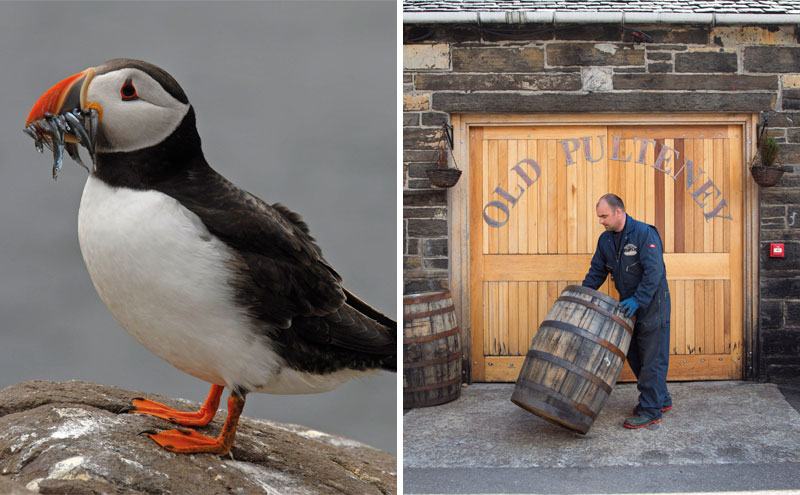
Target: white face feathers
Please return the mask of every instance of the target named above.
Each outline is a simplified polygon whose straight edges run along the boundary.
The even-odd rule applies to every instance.
[[[89,84],[85,101],[98,104],[102,109],[100,128],[101,139],[97,143],[97,152],[128,152],[152,146],[161,142],[175,130],[186,115],[190,106],[179,101],[167,92],[156,80],[141,70],[134,68],[125,68],[95,76]]]

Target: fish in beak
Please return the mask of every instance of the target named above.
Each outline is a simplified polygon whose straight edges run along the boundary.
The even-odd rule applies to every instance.
[[[66,149],[71,158],[90,172],[92,171],[82,162],[77,145],[85,146],[94,164],[95,158],[95,147],[98,125],[101,119],[100,108],[86,101],[87,88],[95,73],[94,68],[89,68],[54,85],[39,98],[30,111],[26,121],[24,132],[34,139],[36,149],[42,153],[45,146],[53,151],[53,178],[56,180],[62,165],[63,150]]]

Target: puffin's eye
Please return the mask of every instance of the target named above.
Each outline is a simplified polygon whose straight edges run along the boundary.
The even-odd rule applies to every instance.
[[[135,100],[139,99],[131,78],[127,78],[124,83],[121,89],[121,99],[124,101],[128,101]]]

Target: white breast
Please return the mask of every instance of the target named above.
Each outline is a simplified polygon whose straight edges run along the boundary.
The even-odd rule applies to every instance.
[[[324,377],[314,377],[285,368],[285,361],[269,348],[267,338],[253,331],[245,312],[236,306],[232,290],[228,283],[231,252],[225,244],[209,233],[198,217],[169,196],[155,191],[142,191],[111,187],[92,176],[87,181],[81,201],[79,216],[79,240],[83,257],[98,294],[120,324],[147,349],[183,371],[206,381],[229,387],[233,385],[270,393],[312,393],[332,389],[354,374],[338,373]]]

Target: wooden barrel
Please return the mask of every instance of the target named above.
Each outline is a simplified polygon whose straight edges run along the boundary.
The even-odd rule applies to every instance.
[[[633,322],[618,309],[618,301],[605,294],[585,287],[571,285],[566,287],[541,324],[528,352],[516,384],[511,400],[521,407],[547,420],[571,430],[583,433],[588,431],[609,396],[623,366],[633,331]]]
[[[403,407],[408,408],[432,406],[448,402],[459,397],[461,389],[461,358],[459,329],[456,323],[453,303],[449,291],[409,295],[404,296],[403,385]]]

